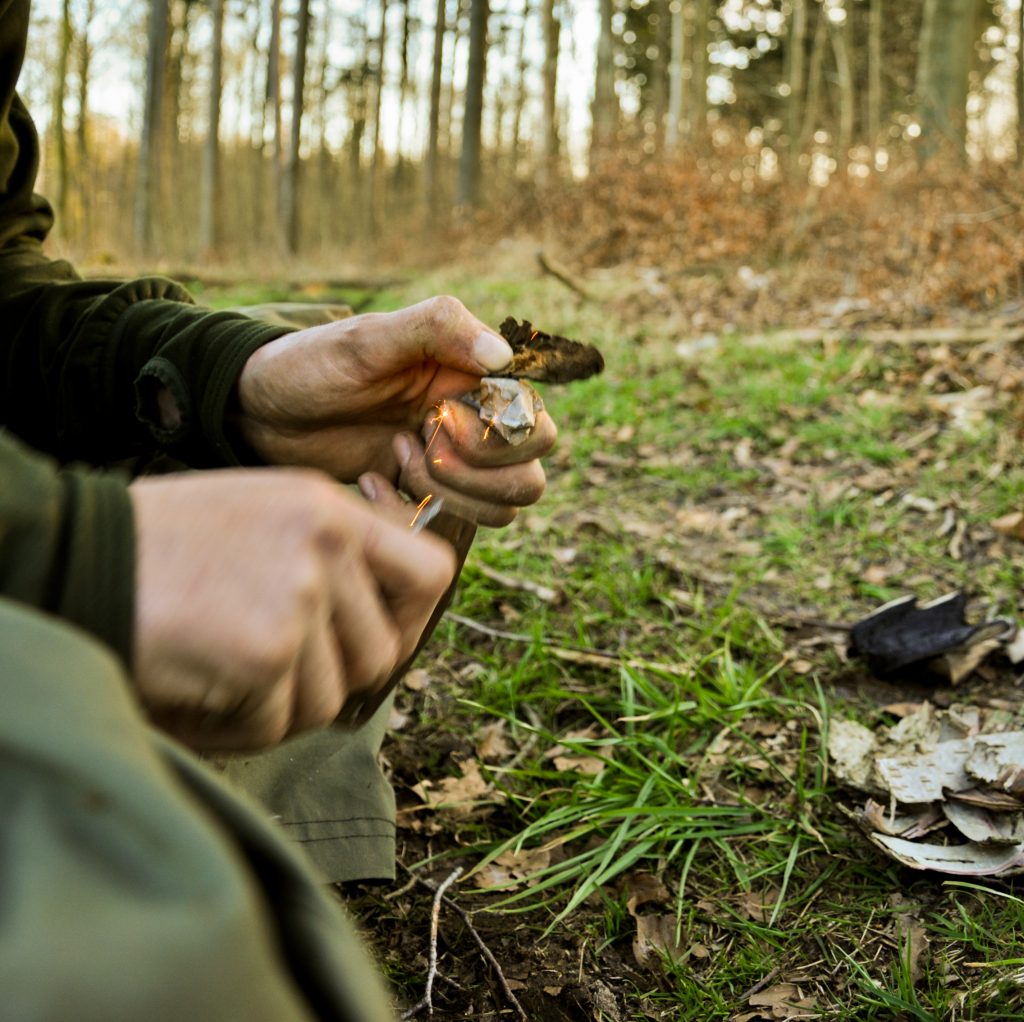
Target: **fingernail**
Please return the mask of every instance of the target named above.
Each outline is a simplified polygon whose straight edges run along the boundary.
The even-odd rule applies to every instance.
[[[405,467],[411,456],[411,444],[409,438],[402,434],[398,434],[395,439],[395,447],[396,453],[402,467]]]
[[[494,371],[504,368],[512,359],[512,350],[506,341],[496,334],[485,331],[479,334],[473,343],[472,352],[474,359],[487,370]]]
[[[362,475],[357,480],[359,489],[367,500],[372,502],[376,500],[377,494],[377,488],[372,478],[367,475]]]

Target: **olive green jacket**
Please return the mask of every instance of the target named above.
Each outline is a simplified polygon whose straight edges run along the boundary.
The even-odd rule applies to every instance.
[[[241,366],[256,348],[288,330],[258,323],[240,314],[201,310],[181,286],[157,276],[127,281],[82,281],[68,263],[47,259],[42,246],[54,220],[49,204],[34,191],[39,159],[38,139],[31,118],[14,90],[24,57],[30,0],[0,0],[0,594],[53,613],[82,627],[112,647],[127,666],[131,664],[134,558],[133,523],[124,475],[68,465],[101,466],[163,451],[196,468],[240,463],[224,429],[225,416]],[[170,390],[181,411],[181,424],[172,430],[160,427],[155,395],[162,386]]]

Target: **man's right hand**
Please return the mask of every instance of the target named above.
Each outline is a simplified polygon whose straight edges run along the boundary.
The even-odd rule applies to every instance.
[[[455,571],[452,549],[428,533],[415,534],[387,508],[398,498],[376,486],[380,508],[366,502],[315,471],[284,469],[222,471],[144,479],[129,487],[135,511],[137,558],[134,676],[140,697],[155,724],[194,747],[206,749],[251,749],[273,745],[291,734],[350,716],[410,654]]]

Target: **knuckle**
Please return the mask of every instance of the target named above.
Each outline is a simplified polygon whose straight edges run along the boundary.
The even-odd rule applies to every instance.
[[[450,329],[464,313],[465,309],[461,301],[451,295],[440,295],[428,300],[428,315],[435,329],[440,330]]]

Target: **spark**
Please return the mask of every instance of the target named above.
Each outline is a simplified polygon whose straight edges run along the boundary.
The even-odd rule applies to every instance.
[[[431,493],[426,496],[417,506],[416,510],[412,519],[409,524],[409,528],[415,528],[419,519],[433,498],[433,494]]]
[[[485,442],[488,438],[492,429],[496,426],[498,421],[496,416],[493,416],[488,422],[481,440]]]
[[[425,449],[424,454],[428,452],[436,439],[441,428],[444,420],[449,414],[449,409],[446,402],[443,400],[436,406],[438,413],[433,420],[434,429],[428,442]]]

